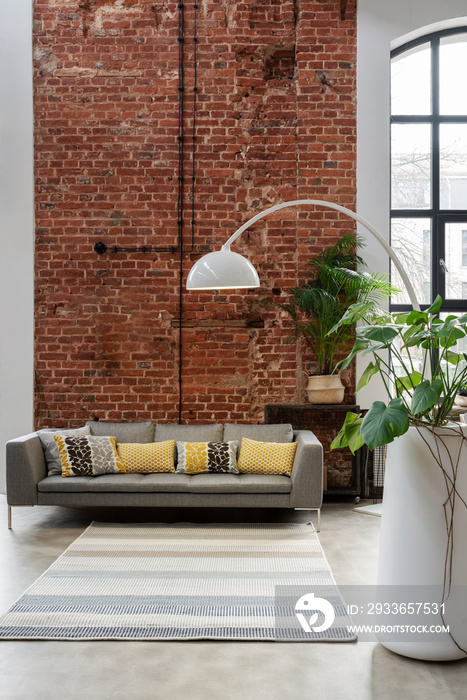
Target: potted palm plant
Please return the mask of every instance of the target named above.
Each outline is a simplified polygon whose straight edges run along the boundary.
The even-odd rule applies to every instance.
[[[455,405],[456,397],[467,381],[467,355],[458,349],[467,334],[467,315],[439,317],[442,301],[438,296],[427,310],[394,315],[380,310],[357,327],[354,347],[341,366],[346,367],[358,353],[372,357],[356,388],[362,388],[378,375],[384,384],[386,399],[374,401],[366,415],[349,413],[331,448],[349,447],[353,452],[365,444],[371,449],[388,444],[384,490],[378,578],[378,584],[395,588],[408,585],[421,595],[427,586],[434,586],[438,599],[433,602],[439,612],[439,627],[449,627],[449,633],[442,632],[424,640],[382,642],[392,651],[415,658],[437,660],[459,659],[467,657],[467,618],[464,592],[467,581],[467,426],[454,420],[466,409]],[[365,314],[365,309],[356,304],[338,324],[346,326]]]
[[[368,314],[392,292],[387,277],[363,271],[364,263],[356,251],[364,245],[361,239],[354,234],[346,234],[335,245],[323,251],[307,262],[311,272],[311,279],[301,286],[292,289],[286,303],[268,302],[288,313],[292,323],[292,332],[284,341],[292,343],[302,337],[315,358],[317,371],[309,376],[307,389],[310,403],[334,404],[343,402],[344,389],[339,372],[341,358],[351,349],[354,337],[354,331],[352,325],[338,323],[356,303]]]

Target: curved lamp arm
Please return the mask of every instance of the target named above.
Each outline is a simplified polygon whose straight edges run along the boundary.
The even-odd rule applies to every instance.
[[[280,203],[261,212],[250,219],[237,230],[227,241],[219,251],[205,255],[193,265],[187,280],[187,289],[197,290],[239,288],[253,288],[260,285],[259,278],[255,269],[247,259],[240,255],[231,251],[230,246],[241,234],[257,221],[276,211],[293,206],[310,205],[318,206],[334,210],[346,215],[362,225],[382,246],[396,267],[407,290],[409,297],[414,309],[420,310],[420,306],[409,278],[396,253],[378,231],[366,220],[351,210],[337,204],[323,200],[303,199]]]

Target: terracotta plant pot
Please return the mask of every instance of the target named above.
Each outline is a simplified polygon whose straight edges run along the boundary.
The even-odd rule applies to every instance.
[[[311,404],[337,404],[342,403],[344,396],[344,386],[339,375],[309,375],[308,380],[307,389],[308,399]]]

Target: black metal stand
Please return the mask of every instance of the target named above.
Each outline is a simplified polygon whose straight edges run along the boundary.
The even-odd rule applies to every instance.
[[[353,456],[348,448],[336,450],[331,450],[330,445],[342,426],[345,416],[348,411],[359,413],[359,406],[355,405],[335,404],[307,404],[303,405],[265,405],[265,423],[291,423],[294,430],[312,430],[323,445],[324,459],[324,496],[352,496],[358,502],[362,494],[362,449]]]

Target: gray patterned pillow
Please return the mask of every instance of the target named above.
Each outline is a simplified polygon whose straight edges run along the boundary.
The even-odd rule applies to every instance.
[[[223,473],[238,474],[236,458],[237,444],[236,440],[229,442],[177,442],[178,460],[176,471],[179,473],[194,474],[207,473]]]
[[[86,435],[90,435],[91,431],[89,426],[85,426],[77,429],[43,429],[36,432],[41,441],[48,470],[48,476],[57,475],[61,475],[62,473],[61,465],[58,448],[54,439],[54,435],[77,436]]]

